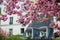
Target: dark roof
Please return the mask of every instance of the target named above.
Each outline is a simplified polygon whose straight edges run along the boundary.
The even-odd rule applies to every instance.
[[[53,21],[53,17],[50,18],[50,19],[44,22],[40,22],[36,20],[36,21],[31,22],[28,27],[40,27],[45,26],[49,26],[50,22]]]

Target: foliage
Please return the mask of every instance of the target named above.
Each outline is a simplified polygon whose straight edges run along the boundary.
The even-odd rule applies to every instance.
[[[0,40],[5,40],[5,39],[8,35],[7,36],[6,32],[4,32],[0,27]]]
[[[11,0],[9,1],[9,0],[6,0],[4,1],[5,9],[4,10],[6,14],[7,15],[17,14],[18,15],[18,19],[17,19],[18,22],[21,22],[23,25],[26,26],[30,21],[35,21],[35,20],[38,20],[43,22],[47,20],[52,16],[59,17],[60,16],[60,5],[56,2],[56,0],[37,0],[33,2],[32,0],[26,0],[24,1],[24,0],[19,0],[19,1],[18,0]],[[5,17],[1,17],[1,20],[3,20],[6,21],[8,17],[6,16]],[[20,4],[19,4],[19,2],[22,2],[22,5],[24,5],[22,6],[23,8],[21,8]],[[39,16],[44,15],[44,17],[42,18]],[[24,11],[26,14],[25,15],[22,14]],[[2,18],[4,18],[2,19]],[[15,10],[16,9],[16,10]],[[7,17],[7,18],[6,17]]]
[[[42,22],[44,22],[49,19],[50,17],[56,17],[57,20],[60,21],[60,4],[56,2],[56,0],[37,0],[33,2],[33,1],[30,0],[25,0],[25,1],[24,0],[19,0],[19,1],[18,0],[11,0],[9,1],[9,0],[5,0],[5,1],[3,1],[5,6],[6,6],[4,7],[5,9],[4,9],[5,14],[3,14],[0,16],[0,20],[6,21],[8,18],[7,15],[14,15],[17,14],[18,16],[17,22],[18,22],[24,25],[25,27],[28,23],[30,23],[30,21],[34,21],[37,20]],[[53,27],[54,26],[55,27],[56,26],[58,30],[59,29],[60,30],[60,28],[58,26],[56,26],[58,24],[54,25],[54,23],[51,23]],[[22,6],[23,8],[21,8],[21,6],[20,6],[20,2],[22,2]],[[25,12],[25,14],[22,13]],[[40,16],[43,16],[42,18]],[[43,15],[44,15],[44,16]]]

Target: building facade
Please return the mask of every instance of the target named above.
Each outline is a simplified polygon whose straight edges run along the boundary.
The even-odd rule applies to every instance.
[[[28,26],[29,25],[25,26],[22,26],[20,23],[16,22],[16,21],[18,17],[18,15],[14,14],[16,15],[8,15],[8,19],[5,21],[0,20],[0,28],[1,28],[5,31],[11,35],[11,34],[14,35],[23,35],[23,33],[26,37],[27,36],[31,35],[33,39],[34,36],[35,38],[38,37],[43,37],[41,36],[46,35],[44,36],[48,38],[50,36],[52,37],[53,33],[50,35],[49,36],[49,33],[54,31],[55,33],[56,29],[52,31],[49,31],[53,29],[49,28],[49,24],[51,20],[46,23],[47,22],[43,23],[37,23],[36,25],[36,22],[34,22]],[[5,6],[4,7],[4,3],[1,3],[0,6],[0,14],[4,14],[6,12],[3,11]],[[17,3],[20,5],[23,10],[23,3],[21,2]],[[53,21],[57,22],[56,21],[54,16]],[[42,35],[41,32],[43,33],[46,33],[44,34]],[[22,13],[25,14],[25,12]],[[59,23],[60,23],[60,22],[59,21]],[[38,27],[38,28],[37,29],[37,27]],[[40,30],[41,29],[43,30]],[[43,31],[44,31],[45,32],[43,32]]]
[[[0,20],[0,28],[1,28],[5,31],[10,34],[17,35],[22,35],[26,29],[27,27],[26,25],[26,27],[21,25],[21,24],[15,21],[18,19],[18,15],[14,14],[16,15],[8,15],[8,19],[6,21]],[[4,9],[5,6],[4,3],[0,3],[0,14],[5,14]],[[22,7],[20,8],[24,7],[22,6],[22,2],[18,2],[21,4],[18,4]]]
[[[50,19],[44,22],[39,22],[38,20],[34,21],[31,23],[29,25],[26,31],[25,32],[26,34],[25,35],[26,37],[31,36],[31,38],[35,38],[33,39],[38,38],[38,39],[41,38],[53,38],[54,34],[53,36],[53,27],[50,27],[49,25],[52,20],[53,22],[53,17],[50,18]]]

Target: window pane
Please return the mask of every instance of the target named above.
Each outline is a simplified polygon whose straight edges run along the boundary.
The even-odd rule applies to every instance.
[[[13,17],[10,17],[10,23],[8,24],[13,24]]]
[[[42,38],[46,38],[46,28],[41,28],[40,31],[40,37]]]
[[[13,32],[13,29],[9,29],[9,36],[11,36]]]
[[[24,9],[24,7],[22,3],[21,5],[21,9]]]
[[[21,33],[24,33],[24,28],[21,28]]]

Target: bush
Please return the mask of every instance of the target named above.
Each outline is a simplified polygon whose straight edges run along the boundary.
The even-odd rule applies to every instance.
[[[6,36],[7,38],[6,32],[4,32],[0,27],[0,40],[5,40]]]

